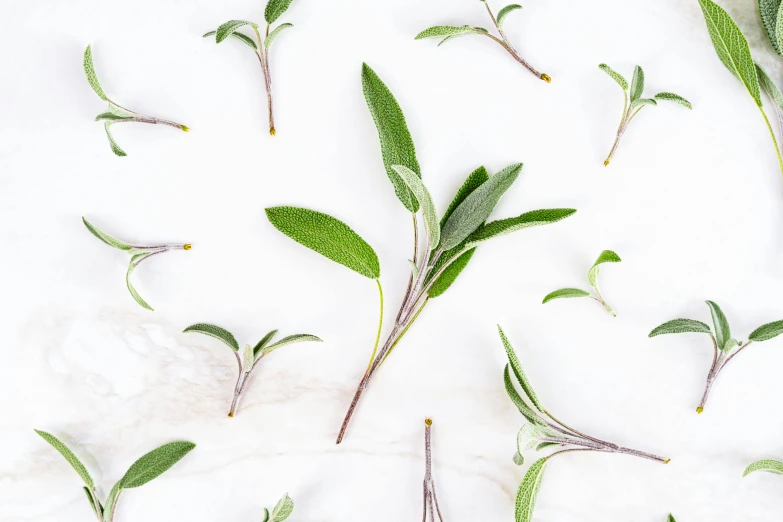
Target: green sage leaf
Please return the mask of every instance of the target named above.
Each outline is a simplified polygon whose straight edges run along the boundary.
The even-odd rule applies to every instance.
[[[92,57],[91,46],[88,45],[84,52],[83,63],[84,70],[89,83],[92,88],[101,99],[108,101],[108,98],[99,82],[94,66]]]
[[[421,208],[425,223],[428,235],[428,242],[431,249],[434,250],[440,242],[440,227],[436,209],[431,196],[428,190],[418,175],[407,167],[400,165],[393,165],[392,168],[402,179],[408,188],[415,196]]]
[[[713,45],[722,63],[736,78],[742,82],[757,105],[761,108],[762,104],[758,78],[747,40],[739,28],[724,9],[711,0],[699,0]]]
[[[589,293],[580,289],[572,288],[564,288],[552,292],[546,295],[542,302],[544,304],[552,300],[562,298],[568,298],[589,297],[590,295]]]
[[[615,71],[605,64],[600,64],[599,68],[607,74],[617,82],[621,87],[624,91],[628,90],[628,83],[626,79],[621,75]]]
[[[783,94],[776,84],[761,66],[756,64],[757,73],[760,85],[780,111],[783,107]]]
[[[384,165],[395,190],[396,195],[407,209],[414,214],[420,209],[416,199],[396,172],[392,169],[392,165],[403,165],[411,170],[421,177],[420,167],[416,156],[415,147],[402,110],[391,92],[379,77],[365,62],[362,67],[362,82],[365,99],[378,131]]]
[[[281,498],[273,510],[271,516],[271,522],[281,522],[286,519],[290,516],[294,508],[294,503],[292,499],[286,493],[283,498]]]
[[[144,253],[135,255],[132,257],[126,272],[126,285],[131,295],[138,304],[147,310],[154,311],[154,310],[140,295],[130,281],[130,277],[135,270],[139,262],[150,255],[149,253]]]
[[[52,434],[36,429],[34,431],[59,452],[72,467],[82,479],[87,486],[93,491],[95,487],[94,481],[84,465],[68,447]]]
[[[414,39],[418,40],[427,38],[440,37],[457,36],[475,33],[475,29],[467,25],[463,26],[433,26],[419,33]]]
[[[109,141],[112,152],[117,156],[122,157],[127,156],[123,149],[121,149],[114,139],[112,133],[111,135],[110,127],[114,122],[104,122],[104,126],[107,137]]]
[[[467,237],[466,244],[467,247],[475,246],[482,242],[511,233],[512,232],[526,228],[554,223],[572,215],[577,211],[574,209],[542,209],[528,212],[516,217],[491,222],[481,226]]]
[[[269,520],[269,513],[268,509],[264,508],[264,513],[262,517],[262,521],[260,522],[268,522]]]
[[[555,446],[559,446],[562,444],[551,442],[543,442],[536,447],[536,451],[539,451],[548,447]]]
[[[536,500],[541,484],[547,461],[546,456],[533,463],[526,473],[518,490],[516,499],[515,510],[515,522],[532,522]]]
[[[255,41],[250,37],[242,33],[238,32],[233,32],[229,35],[245,44],[254,50],[257,50],[257,45]],[[209,31],[202,36],[207,37],[211,36],[216,35],[216,31]]]
[[[284,23],[275,28],[264,40],[264,47],[269,48],[273,42],[279,35],[282,31],[288,28],[293,27],[293,24],[289,23]]]
[[[275,329],[266,334],[255,346],[253,350],[254,357],[258,357],[261,351],[272,339],[279,331]]]
[[[498,324],[498,330],[512,369],[520,385],[533,405],[540,411],[544,409],[523,370],[520,362],[512,346],[505,335],[501,327]]]
[[[621,261],[620,257],[615,252],[608,250],[604,250],[599,256],[591,268],[588,273],[588,279],[591,286],[597,287],[597,280],[599,273],[600,265],[609,262],[615,263]]]
[[[269,25],[274,22],[290,7],[292,0],[269,0],[266,6],[265,11],[265,19]]]
[[[783,56],[782,51],[779,44],[776,30],[777,22],[781,0],[758,0],[760,16],[766,32],[769,38],[770,42],[774,49],[779,55]]]
[[[749,341],[759,342],[766,341],[783,334],[783,321],[776,321],[761,326],[752,332],[749,337]]]
[[[509,364],[506,364],[504,371],[504,385],[508,395],[514,404],[525,418],[529,422],[540,426],[544,424],[543,420],[531,409],[518,393],[512,382],[509,369]]]
[[[138,114],[123,108],[117,105],[110,101],[109,100],[108,107],[110,112],[115,115],[123,117],[133,117],[138,116]]]
[[[122,241],[102,232],[96,227],[86,220],[86,218],[82,217],[83,222],[87,229],[96,237],[108,245],[121,250],[126,251],[131,250],[133,247],[129,244]]]
[[[429,289],[428,294],[430,298],[435,298],[445,293],[468,264],[475,252],[475,248],[472,248],[461,255],[447,267]]]
[[[632,102],[640,99],[643,92],[644,86],[644,73],[641,67],[637,65],[635,68],[634,73],[632,79],[630,90],[630,98]]]
[[[122,491],[121,484],[120,482],[117,482],[110,491],[105,503],[104,512],[103,522],[113,522],[113,516],[116,504]]]
[[[778,461],[774,460],[760,460],[753,463],[746,468],[743,474],[743,478],[751,473],[758,471],[763,471],[776,474],[783,474],[783,462]]]
[[[731,334],[730,327],[725,315],[718,305],[711,301],[706,301],[707,305],[709,306],[712,317],[715,333],[715,338],[719,348],[723,349],[729,339],[731,339]]]
[[[513,457],[513,462],[518,466],[522,466],[524,463],[524,456],[518,452],[517,451]]]
[[[651,338],[659,335],[668,334],[691,333],[703,333],[710,334],[712,333],[709,326],[702,322],[694,320],[681,318],[679,319],[675,319],[662,324],[652,330],[648,336]]]
[[[777,14],[776,22],[775,39],[777,44],[777,48],[781,50],[777,53],[782,56],[783,56],[783,19],[783,9],[779,8]]]
[[[183,333],[192,332],[200,333],[219,340],[225,344],[235,352],[239,353],[239,345],[235,337],[228,331],[218,326],[204,323],[198,323],[190,326],[183,330]]]
[[[121,489],[127,489],[139,487],[149,482],[162,474],[169,469],[186,455],[190,451],[195,448],[195,444],[185,441],[179,441],[166,444],[146,454],[136,461],[128,470],[119,482]]]
[[[96,505],[94,497],[89,488],[85,486],[83,489],[87,498],[88,502],[99,519],[102,519],[102,507]]]
[[[654,98],[656,100],[661,100],[670,101],[679,104],[688,108],[688,109],[692,109],[692,106],[690,102],[684,98],[676,94],[667,92],[662,92],[655,95]]]
[[[301,342],[322,342],[322,339],[312,335],[306,334],[299,334],[288,336],[280,340],[275,343],[261,348],[261,353],[265,355],[277,349],[290,344]]]
[[[497,18],[498,27],[502,27],[502,25],[506,17],[513,11],[522,9],[522,6],[518,4],[511,4],[501,9],[498,13]]]
[[[132,116],[120,116],[114,113],[110,112],[105,112],[107,113],[102,113],[95,117],[95,121],[122,121],[132,119]]]
[[[673,514],[669,514],[667,520],[667,522],[676,522],[676,521],[672,515]]]
[[[448,219],[457,207],[474,191],[481,185],[489,179],[489,175],[485,167],[481,166],[472,172],[458,190],[455,196],[441,219],[440,226],[443,227]]]
[[[216,43],[220,43],[236,32],[240,28],[249,25],[255,29],[257,29],[258,25],[252,22],[243,20],[230,20],[217,28],[216,33]]]
[[[540,443],[539,439],[547,435],[535,424],[525,424],[519,431],[517,437],[517,444],[518,452],[533,449]]]
[[[326,214],[298,207],[272,207],[266,209],[267,218],[277,229],[295,241],[312,250],[366,277],[373,279],[380,277],[380,265],[377,255],[370,245],[355,232],[343,222]]]
[[[651,105],[656,106],[657,104],[656,100],[647,98],[641,98],[634,101],[630,104],[630,108],[632,111],[638,108],[640,108],[646,105]]]

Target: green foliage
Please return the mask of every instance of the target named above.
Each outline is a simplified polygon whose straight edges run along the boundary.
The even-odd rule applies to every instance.
[[[107,121],[109,122],[126,121],[134,118],[131,116],[121,116],[116,114],[112,112],[105,112],[107,113],[102,113],[96,116],[95,121]]]
[[[525,373],[522,368],[521,364],[515,353],[513,348],[500,326],[498,324],[498,331],[507,354],[511,367],[518,382],[531,402],[539,411],[543,411],[544,409],[530,383]]]
[[[91,49],[91,46],[88,45],[84,52],[83,61],[83,65],[86,76],[89,83],[92,88],[101,99],[108,102],[108,98],[99,82],[94,66]]]
[[[279,35],[282,31],[288,28],[293,27],[293,24],[289,23],[285,23],[280,25],[270,32],[270,34],[265,38],[264,43],[264,47],[269,48],[273,42]]]
[[[271,522],[281,522],[288,518],[293,511],[294,507],[294,503],[292,499],[286,493],[283,498],[281,498],[273,510],[271,516]]]
[[[59,452],[73,468],[91,490],[95,488],[94,480],[92,478],[84,465],[69,448],[52,434],[39,430],[34,431]]]
[[[777,23],[779,15],[781,0],[758,0],[760,16],[766,32],[769,38],[770,42],[774,49],[779,55],[783,56],[783,50],[779,45],[777,33]]]
[[[607,74],[619,84],[624,91],[628,90],[628,83],[626,79],[621,75],[612,69],[606,64],[599,64],[599,68]]]
[[[777,321],[763,325],[752,332],[749,337],[749,341],[760,342],[769,340],[783,334],[783,321]]]
[[[711,334],[711,330],[709,326],[702,322],[694,320],[681,318],[666,322],[653,329],[648,336],[651,338],[659,335],[668,334],[691,333],[702,333]]]
[[[125,251],[127,251],[134,247],[131,245],[102,232],[96,227],[86,220],[83,216],[82,220],[86,228],[96,237],[106,244],[115,248]]]
[[[279,331],[275,329],[266,334],[255,346],[253,350],[254,357],[258,357],[264,347],[267,346],[278,332]]]
[[[211,337],[220,340],[235,352],[239,352],[239,345],[234,336],[228,331],[218,326],[204,323],[199,323],[190,326],[183,330],[183,333],[192,332],[200,333]]]
[[[606,310],[614,315],[616,315],[612,309],[604,299],[600,292],[598,285],[598,278],[600,266],[605,263],[615,263],[621,261],[620,257],[614,252],[609,250],[604,250],[599,256],[588,272],[588,282],[594,289],[597,295],[593,296],[589,292],[575,288],[565,288],[554,291],[546,295],[541,303],[544,304],[555,299],[567,298],[590,297],[602,304]]]
[[[572,288],[565,288],[563,289],[557,290],[550,293],[545,296],[542,302],[544,304],[552,300],[562,298],[568,298],[589,297],[590,293],[580,289]]]
[[[312,335],[306,334],[297,334],[295,335],[288,336],[273,344],[261,348],[259,353],[265,355],[275,350],[291,344],[302,342],[323,342],[322,339]]]
[[[776,106],[779,112],[783,107],[783,94],[778,87],[764,69],[757,64],[756,65],[757,73],[761,87],[766,93]]]
[[[504,385],[507,393],[512,401],[519,411],[525,418],[529,422],[536,425],[544,425],[544,421],[531,409],[518,393],[511,379],[509,368],[509,364],[506,364],[504,371]]]
[[[467,265],[475,253],[475,247],[461,255],[455,260],[451,262],[429,289],[428,294],[430,298],[438,297],[448,290]]]
[[[109,141],[111,150],[116,156],[121,157],[127,156],[123,149],[116,143],[110,130],[110,126],[114,123],[112,122],[105,122],[104,127],[107,137]]]
[[[731,332],[730,327],[725,315],[718,305],[712,301],[706,301],[706,302],[710,309],[715,333],[715,338],[719,349],[723,349],[726,345],[727,341],[731,338]]]
[[[512,12],[516,10],[522,9],[522,6],[518,4],[510,4],[501,9],[498,13],[497,17],[497,21],[498,27],[502,27],[503,23],[508,15]]]
[[[258,25],[252,22],[243,20],[230,20],[217,28],[216,33],[216,43],[220,43],[225,40],[230,36],[231,36],[240,28],[248,25],[257,30]]]
[[[644,86],[644,73],[641,67],[637,65],[635,68],[630,89],[630,98],[632,102],[638,100],[641,96],[643,92]]]
[[[554,223],[569,217],[575,213],[576,209],[542,209],[528,212],[516,217],[491,222],[481,226],[467,237],[466,242],[466,246],[475,246],[482,242],[498,237],[503,236],[512,232],[526,228]]]
[[[540,489],[543,476],[547,462],[547,457],[538,460],[531,465],[524,477],[517,493],[515,507],[515,522],[532,522],[537,496]]]
[[[255,41],[251,38],[244,34],[239,32],[231,32],[230,36],[240,41],[255,51],[257,50],[257,45]],[[209,31],[202,36],[206,38],[211,36],[216,35],[217,31]]]
[[[783,462],[778,461],[774,460],[761,460],[753,463],[746,468],[743,474],[743,478],[744,477],[754,472],[758,471],[762,471],[771,473],[776,474],[783,474]]]
[[[676,521],[672,515],[673,514],[669,514],[667,518],[667,522],[676,522]]]
[[[682,97],[676,94],[668,92],[662,92],[655,95],[654,98],[656,100],[661,100],[673,102],[683,106],[689,109],[692,109],[692,105],[689,101]]]
[[[155,311],[140,295],[130,281],[130,277],[135,270],[139,262],[146,258],[151,254],[137,254],[132,257],[127,270],[125,278],[126,282],[126,286],[134,300],[142,307],[150,311]]]
[[[178,462],[188,453],[196,447],[194,443],[183,441],[179,441],[166,444],[144,455],[133,464],[119,482],[121,489],[129,489],[139,487],[158,477]]]
[[[462,26],[433,26],[422,31],[414,38],[417,40],[428,38],[438,38],[460,36],[475,33],[477,30],[467,25]]]
[[[269,0],[266,6],[265,11],[265,19],[269,25],[273,23],[290,7],[293,0]]]
[[[438,245],[440,241],[440,225],[436,209],[431,196],[428,190],[420,178],[416,173],[404,166],[400,165],[393,165],[392,168],[401,178],[411,192],[413,193],[421,208],[428,235],[429,246],[434,250]]]
[[[597,287],[597,280],[599,273],[601,263],[602,264],[611,262],[612,263],[621,262],[621,258],[614,252],[609,250],[604,250],[599,256],[591,268],[588,273],[588,279],[591,286]]]

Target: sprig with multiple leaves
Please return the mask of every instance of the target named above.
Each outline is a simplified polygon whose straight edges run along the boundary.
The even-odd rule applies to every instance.
[[[497,37],[484,27],[460,26],[433,26],[419,33],[415,38],[416,40],[428,38],[440,38],[439,46],[448,41],[461,36],[472,35],[478,35],[485,36],[497,43],[517,61],[537,77],[549,83],[552,81],[549,75],[541,73],[524,60],[508,39],[503,29],[503,24],[507,16],[513,12],[523,8],[518,4],[510,4],[500,10],[496,17],[487,0],[480,0],[485,6],[499,37]]]
[[[443,522],[443,518],[439,506],[432,474],[432,452],[431,433],[433,421],[430,417],[425,420],[425,475],[423,485],[424,500],[423,505],[423,522],[430,520],[434,522],[436,513],[439,520]]]
[[[516,522],[530,522],[533,517],[536,499],[547,463],[556,456],[573,452],[590,451],[624,454],[666,463],[670,460],[648,453],[623,447],[585,434],[567,425],[552,415],[542,404],[532,387],[513,348],[499,325],[498,330],[509,360],[504,370],[504,384],[509,397],[527,421],[519,431],[517,439],[517,449],[513,461],[520,466],[524,463],[523,452],[530,449],[540,450],[551,447],[564,448],[535,461],[527,471],[518,490],[515,510]],[[519,394],[511,377],[512,372],[526,399]]]
[[[776,137],[763,106],[761,91],[762,87],[774,103],[783,133],[783,94],[762,68],[754,63],[748,42],[738,26],[724,9],[711,0],[699,0],[711,40],[720,60],[733,75],[743,84],[762,115],[773,143],[781,171],[783,173],[783,157]],[[769,10],[769,2],[760,2],[760,8],[765,27],[769,33],[773,26],[776,36],[778,31],[777,18],[775,25],[771,26],[771,16]],[[770,35],[774,47],[779,52],[778,40]]]
[[[409,283],[390,333],[383,344],[379,344],[383,326],[383,292],[380,280],[380,263],[374,249],[346,224],[326,214],[298,207],[275,207],[266,209],[267,218],[279,230],[297,242],[375,281],[380,295],[380,315],[378,331],[368,367],[358,386],[338,436],[337,443],[342,441],[356,407],[369,382],[418,317],[430,299],[442,295],[453,283],[471,259],[477,246],[487,241],[525,228],[557,222],[576,213],[574,209],[546,209],[527,212],[515,217],[489,222],[487,220],[502,196],[518,178],[522,164],[512,164],[491,177],[483,166],[470,174],[443,215],[439,219],[432,197],[422,181],[413,143],[403,113],[390,91],[375,73],[365,64],[361,73],[365,96],[378,130],[384,164],[399,199],[413,217],[414,233],[414,246]],[[423,217],[426,242],[424,250],[419,256],[419,226],[416,214],[420,211]]]
[[[117,249],[124,251],[131,255],[131,259],[126,274],[126,285],[130,293],[136,302],[144,308],[153,311],[153,308],[143,299],[130,282],[130,276],[139,264],[152,257],[173,250],[189,250],[192,248],[191,244],[172,244],[138,245],[130,244],[115,238],[103,232],[82,217],[83,222],[87,229],[96,237],[106,244]]]
[[[180,441],[166,444],[146,454],[136,461],[110,491],[104,503],[100,502],[96,490],[95,482],[86,468],[78,458],[67,446],[54,436],[44,431],[35,430],[38,434],[61,454],[83,480],[85,484],[83,489],[93,512],[99,522],[113,522],[117,504],[122,493],[126,490],[139,487],[155,479],[173,466],[196,446],[192,442]]]
[[[228,416],[233,417],[253,371],[262,359],[270,353],[278,349],[291,344],[302,342],[323,342],[320,338],[307,334],[298,334],[285,337],[273,343],[271,342],[279,330],[273,330],[268,333],[254,346],[246,345],[244,350],[240,355],[240,347],[234,336],[228,331],[218,326],[202,323],[188,326],[183,332],[194,332],[209,336],[221,341],[229,347],[235,355],[238,366],[238,375]]]
[[[269,126],[269,132],[272,136],[276,135],[274,117],[271,74],[269,50],[272,44],[283,30],[294,26],[290,23],[281,23],[273,29],[272,25],[290,6],[293,0],[268,0],[264,13],[266,24],[263,38],[259,29],[259,25],[253,22],[242,20],[230,20],[213,31],[206,32],[203,37],[215,36],[216,43],[220,43],[228,38],[232,37],[251,48],[258,59],[262,70],[267,98]],[[255,38],[242,33],[239,29],[248,26],[252,28]]]
[[[588,272],[588,281],[597,294],[594,296],[588,292],[577,288],[565,288],[554,291],[545,296],[542,302],[544,304],[554,299],[567,298],[589,297],[600,303],[609,313],[616,317],[616,313],[614,311],[605,300],[601,294],[598,285],[598,277],[601,264],[610,262],[612,263],[621,262],[620,257],[614,252],[610,250],[604,250],[600,255]]]
[[[649,338],[664,334],[695,333],[701,333],[709,335],[714,349],[712,364],[708,373],[706,386],[700,403],[696,410],[698,414],[702,413],[713,385],[719,374],[733,358],[754,342],[763,342],[776,337],[783,333],[783,320],[762,325],[751,333],[746,342],[739,341],[732,337],[730,326],[724,313],[714,301],[706,301],[711,313],[714,329],[714,333],[708,325],[700,321],[680,318],[669,321],[658,326],[650,332]]]
[[[278,502],[273,509],[270,517],[269,510],[265,508],[263,517],[261,522],[281,522],[287,519],[293,511],[294,507],[294,502],[286,493]]]
[[[657,101],[671,101],[692,110],[691,103],[679,95],[669,92],[660,92],[652,98],[642,98],[645,78],[641,66],[636,65],[630,86],[625,78],[605,64],[600,64],[599,68],[617,82],[623,90],[624,106],[621,121],[616,134],[616,138],[603,166],[608,166],[618,147],[621,139],[632,120],[647,106],[657,106]]]
[[[100,98],[108,103],[109,112],[101,113],[96,117],[96,121],[102,121],[104,126],[111,148],[115,155],[122,157],[127,155],[118,145],[115,141],[111,132],[110,127],[117,123],[138,122],[143,123],[168,125],[179,129],[186,132],[189,132],[189,127],[172,121],[144,115],[130,110],[121,106],[109,98],[103,89],[98,79],[93,62],[91,46],[88,46],[84,53],[83,63],[85,74],[90,85],[95,92]]]

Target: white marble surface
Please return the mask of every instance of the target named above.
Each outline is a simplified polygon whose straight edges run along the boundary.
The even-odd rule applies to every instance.
[[[116,522],[259,520],[261,510],[288,490],[297,503],[292,522],[417,520],[421,515],[424,416],[434,416],[435,476],[447,521],[512,521],[514,492],[525,470],[510,462],[521,419],[501,387],[504,356],[494,325],[504,324],[545,404],[567,422],[604,439],[673,458],[668,466],[623,456],[577,454],[553,461],[544,480],[535,520],[542,522],[661,522],[671,510],[679,521],[762,522],[783,517],[783,479],[760,474],[741,480],[742,469],[753,459],[783,457],[782,340],[756,345],[722,376],[703,416],[694,414],[711,355],[707,340],[694,336],[647,339],[650,328],[677,315],[709,320],[705,298],[720,302],[739,337],[782,315],[783,183],[763,121],[742,87],[718,62],[695,0],[528,1],[507,25],[509,35],[530,61],[553,77],[551,86],[535,79],[487,40],[464,38],[442,47],[412,39],[421,28],[441,23],[487,25],[486,15],[476,0],[367,2],[296,0],[284,19],[296,24],[272,49],[279,136],[268,137],[260,72],[248,50],[233,44],[215,46],[199,36],[230,18],[261,19],[263,4],[246,0],[139,0],[135,2],[6,0],[0,4],[0,98],[4,101],[0,129],[0,274],[3,344],[0,354],[0,521],[91,521],[75,472],[31,430],[41,428],[61,436],[89,466],[104,495],[135,458],[165,441],[188,438],[198,448],[162,478],[123,497]],[[376,328],[376,295],[373,283],[298,246],[274,230],[264,218],[263,207],[293,203],[332,213],[349,223],[378,250],[390,310],[399,302],[408,275],[410,222],[385,176],[373,124],[361,96],[360,62],[367,61],[391,87],[406,112],[427,184],[442,210],[467,173],[482,163],[494,171],[514,161],[526,162],[522,177],[500,204],[496,216],[505,217],[538,207],[573,206],[580,212],[564,223],[522,232],[483,246],[452,291],[431,304],[372,385],[343,446],[333,440],[370,351]],[[243,342],[254,342],[269,329],[319,334],[327,342],[283,349],[265,362],[236,419],[225,418],[236,368],[232,355],[219,343],[180,331],[200,320],[223,325]],[[616,85],[596,68],[602,61],[629,75],[637,62],[646,68],[648,91],[671,90],[691,99],[695,111],[663,105],[638,117],[609,170],[600,165],[613,139],[622,101]],[[114,158],[94,115],[104,110],[80,71],[82,51],[91,42],[105,90],[129,106],[188,123],[191,134],[141,125],[117,128],[115,135],[130,157]],[[133,302],[122,284],[127,257],[100,244],[81,226],[81,216],[127,240],[191,241],[194,250],[164,255],[137,270],[137,288],[157,309],[148,313]],[[558,287],[584,285],[586,268],[605,247],[618,251],[624,262],[605,269],[601,284],[620,315],[614,320],[593,302],[563,301],[541,306],[541,296]],[[780,62],[763,36],[754,0],[722,0],[749,37],[755,55],[782,81]]]

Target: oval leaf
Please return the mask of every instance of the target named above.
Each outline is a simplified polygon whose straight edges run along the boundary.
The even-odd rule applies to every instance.
[[[265,19],[269,25],[275,21],[290,7],[292,0],[269,0],[266,6],[265,11]]]
[[[600,64],[599,68],[607,74],[617,82],[621,87],[624,91],[628,89],[628,83],[626,79],[621,75],[615,71],[605,64]]]
[[[752,332],[749,337],[749,340],[756,342],[760,342],[768,340],[783,334],[783,320],[763,325]]]
[[[588,273],[588,279],[591,286],[596,287],[597,283],[597,278],[599,274],[600,265],[609,262],[615,263],[617,262],[621,262],[621,258],[614,252],[610,250],[604,250],[599,256],[591,268]]]
[[[543,407],[533,389],[522,368],[521,364],[516,355],[512,346],[505,335],[501,327],[498,324],[498,330],[512,369],[520,385],[526,394],[528,398],[539,411],[543,411]]]
[[[239,32],[234,32],[230,34],[230,36],[242,42],[250,47],[254,50],[257,50],[257,45],[253,39],[248,36],[243,34]],[[216,31],[209,31],[202,36],[207,37],[211,36],[216,35]]]
[[[541,484],[547,461],[546,456],[533,463],[526,473],[518,490],[516,499],[515,510],[515,518],[516,522],[532,522],[536,500]]]
[[[294,508],[294,503],[292,499],[287,494],[282,498],[281,498],[273,510],[271,516],[271,522],[281,522],[286,519],[290,516]]]
[[[512,12],[516,10],[522,9],[522,6],[518,4],[511,4],[499,10],[497,17],[497,21],[498,27],[502,27],[502,25],[506,17]]]
[[[662,100],[669,101],[679,104],[688,108],[688,109],[692,109],[692,106],[690,102],[684,98],[676,94],[667,92],[662,92],[655,95],[654,99],[658,100]]]
[[[297,335],[288,336],[273,344],[264,347],[259,351],[265,355],[277,349],[290,344],[301,342],[323,342],[322,339],[312,335],[306,334],[295,334]]]
[[[722,350],[726,345],[727,341],[731,338],[731,333],[729,325],[725,315],[718,305],[711,301],[706,301],[710,309],[712,317],[715,333],[715,337],[718,347]]]
[[[298,207],[274,207],[266,209],[267,218],[277,229],[297,242],[334,261],[369,278],[376,279],[380,276],[380,267],[377,255],[370,245],[344,223],[326,214]]]
[[[580,289],[572,288],[564,288],[552,292],[545,296],[542,302],[544,304],[552,300],[562,298],[568,298],[589,297],[590,295],[589,293]]]
[[[428,38],[467,35],[465,34],[476,33],[475,29],[466,25],[464,26],[433,26],[419,33],[415,38],[417,40]]]
[[[83,222],[87,229],[96,237],[108,245],[121,250],[127,251],[133,248],[132,245],[128,244],[100,231],[99,229],[86,220],[86,218],[82,217]]]
[[[652,330],[648,336],[651,338],[659,335],[668,334],[691,333],[702,333],[711,334],[710,326],[702,322],[694,320],[681,318],[679,319],[675,319],[662,324]]]
[[[192,332],[200,333],[212,337],[221,341],[234,351],[239,353],[239,345],[232,333],[218,326],[204,323],[199,323],[190,326],[183,330],[183,333]]]
[[[33,430],[59,452],[77,473],[91,490],[95,488],[95,485],[93,480],[86,468],[71,450],[67,446],[54,436],[49,433],[39,430]]]
[[[644,73],[641,67],[637,65],[635,68],[630,89],[630,97],[631,101],[635,101],[639,99],[643,93],[644,85]]]
[[[149,256],[149,252],[144,254],[138,254],[132,257],[128,268],[126,272],[126,284],[127,288],[134,299],[139,305],[148,310],[155,311],[140,295],[130,281],[130,277],[134,271],[139,261],[140,261]]]
[[[216,42],[220,43],[226,39],[230,36],[241,27],[248,25],[252,26],[255,29],[257,29],[258,25],[250,21],[240,20],[231,20],[218,27],[216,31]]]
[[[428,234],[429,240],[429,246],[433,251],[437,247],[440,241],[440,225],[436,210],[431,195],[419,176],[414,172],[406,167],[401,165],[393,165],[392,169],[401,177],[403,181],[416,198],[421,208]]]
[[[108,101],[108,98],[100,84],[94,67],[91,50],[91,46],[87,46],[84,53],[83,62],[84,70],[89,83],[92,88],[101,99]]]
[[[179,441],[166,444],[144,455],[133,464],[119,482],[120,488],[125,489],[135,488],[143,485],[158,477],[169,469],[186,455],[190,451],[195,448],[195,444],[185,441]]]
[[[510,376],[509,364],[506,364],[504,371],[504,386],[511,400],[528,422],[541,426],[545,425],[543,420],[529,407],[519,394],[514,386]]]
[[[282,31],[288,28],[293,27],[293,24],[289,23],[284,23],[275,28],[264,40],[264,47],[269,48],[273,42],[279,35]]]
[[[636,110],[634,109],[640,108],[646,105],[653,105],[654,107],[658,103],[653,99],[644,98],[640,98],[632,102],[630,106],[631,111]]]
[[[475,246],[482,242],[511,233],[512,232],[526,228],[554,223],[572,215],[577,211],[574,209],[542,209],[525,213],[517,217],[494,221],[481,226],[475,231],[469,235],[466,241],[466,246],[469,247]]]
[[[755,462],[748,466],[743,473],[743,477],[757,471],[763,471],[771,473],[779,474],[783,474],[783,462],[778,461],[774,460],[761,460],[756,462]]]

